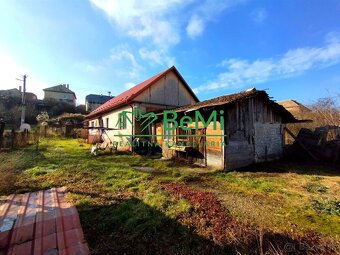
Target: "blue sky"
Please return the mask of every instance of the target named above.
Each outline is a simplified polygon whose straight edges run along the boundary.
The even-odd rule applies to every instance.
[[[236,0],[160,0],[156,1],[146,0],[71,0],[1,0],[0,5],[0,89],[19,87],[19,82],[15,79],[25,72],[28,76],[27,88],[42,98],[43,94],[42,89],[62,83],[70,83],[70,88],[76,92],[79,104],[83,103],[85,96],[91,93],[117,95],[130,87],[171,66],[175,65],[189,85],[194,89],[201,100],[240,91],[248,88],[269,89],[268,93],[276,100],[295,99],[303,103],[310,104],[318,98],[340,93],[340,0],[270,0],[266,1]]]

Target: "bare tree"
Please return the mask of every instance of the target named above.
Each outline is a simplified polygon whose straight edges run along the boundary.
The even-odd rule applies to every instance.
[[[332,96],[324,98],[319,99],[318,101],[311,106],[312,111],[311,113],[311,117],[313,120],[315,125],[318,126],[325,126],[329,125],[334,126],[340,126],[340,94],[336,94],[335,96]]]

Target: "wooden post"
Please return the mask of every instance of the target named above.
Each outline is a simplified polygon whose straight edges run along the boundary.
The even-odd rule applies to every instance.
[[[0,149],[2,148],[3,138],[3,136],[5,128],[5,123],[1,117],[0,119]]]
[[[15,147],[15,130],[16,129],[12,128],[11,133],[11,149],[14,149]]]
[[[39,147],[39,141],[40,135],[40,131],[38,128],[34,133],[34,142],[36,146],[36,151],[38,151]]]

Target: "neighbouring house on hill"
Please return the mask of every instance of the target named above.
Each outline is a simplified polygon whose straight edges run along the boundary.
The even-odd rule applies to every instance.
[[[85,106],[86,112],[89,112],[94,110],[100,106],[105,103],[109,100],[113,98],[113,96],[98,95],[94,94],[90,94],[85,97]]]
[[[221,96],[186,106],[173,109],[177,114],[177,119],[186,118],[187,122],[189,117],[194,120],[198,116],[202,116],[204,123],[199,118],[197,122],[185,125],[185,130],[180,126],[164,135],[164,121],[160,118],[156,124],[156,129],[155,138],[162,148],[163,156],[170,158],[174,157],[183,158],[188,161],[206,166],[210,166],[219,169],[230,170],[246,166],[253,163],[266,161],[276,159],[281,157],[283,153],[283,128],[285,124],[297,121],[290,112],[282,106],[271,100],[265,91],[250,89],[239,93]],[[208,119],[214,111],[216,111],[216,123],[211,122],[209,125]]]
[[[38,100],[36,95],[35,94],[30,92],[26,92],[25,95],[26,93],[25,98],[26,102],[34,102]]]
[[[172,67],[148,79],[126,91],[111,99],[87,115],[86,119],[89,123],[89,127],[104,127],[116,129],[108,131],[108,137],[104,139],[109,139],[113,142],[119,142],[118,146],[118,150],[132,150],[132,147],[126,144],[137,135],[147,135],[152,133],[151,125],[146,129],[141,128],[141,120],[132,115],[130,120],[125,116],[120,114],[124,111],[133,112],[137,107],[141,114],[160,111],[166,109],[171,109],[186,105],[190,105],[198,102],[199,100],[176,68],[173,65]],[[89,134],[89,144],[98,137],[98,129],[90,129]]]
[[[44,100],[51,100],[56,101],[69,103],[70,104],[76,106],[76,93],[69,89],[69,84],[61,84],[59,85],[43,89],[44,93]]]
[[[22,108],[22,99],[23,93],[19,89],[15,88],[14,89],[0,90],[0,116],[3,116],[8,128],[11,124],[13,127],[18,127],[20,124],[20,119]],[[36,120],[35,120],[38,110],[38,105],[37,107],[39,101],[34,93],[26,92],[25,95],[25,101],[26,105],[25,110],[26,114],[25,121],[30,124],[34,124]]]
[[[21,100],[22,97],[22,93],[20,89],[14,88],[15,89],[1,90],[0,91],[0,97],[9,97],[16,98],[20,100]],[[38,100],[36,95],[35,94],[30,92],[26,92],[25,95],[26,102],[34,102]]]
[[[2,90],[0,90],[0,96],[3,97],[7,97],[20,98],[21,100],[22,95],[21,91],[19,89],[15,88],[14,89]]]

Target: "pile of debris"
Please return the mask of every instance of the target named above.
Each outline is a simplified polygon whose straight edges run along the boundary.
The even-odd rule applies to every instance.
[[[313,131],[309,129],[303,128],[301,129],[296,137],[287,129],[286,130],[295,140],[293,144],[293,149],[297,156],[306,158],[307,157],[311,158],[317,161],[338,162],[340,161],[340,126],[325,126],[323,127],[318,127]]]

